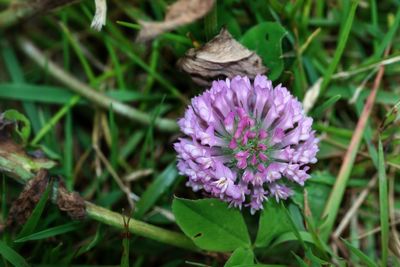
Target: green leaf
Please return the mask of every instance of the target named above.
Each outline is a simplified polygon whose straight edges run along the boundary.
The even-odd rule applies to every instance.
[[[272,248],[287,242],[294,242],[292,241],[298,242],[299,240],[299,238],[295,233],[291,232],[286,232],[278,237],[269,247],[270,248]],[[310,244],[314,244],[314,241],[310,233],[303,231],[299,231],[299,236],[301,237],[302,241]]]
[[[371,259],[360,250],[354,246],[344,239],[342,239],[342,240],[351,252],[352,253],[358,257],[367,267],[377,267],[378,265]]]
[[[145,191],[136,205],[136,212],[135,217],[140,218],[155,204],[158,199],[172,184],[178,176],[176,168],[176,164],[177,163],[173,162],[161,173]]]
[[[264,208],[261,213],[259,223],[259,227],[255,243],[255,247],[266,247],[276,238],[283,233],[290,232],[292,229],[291,223],[289,221],[285,211],[285,208],[277,203],[274,199],[264,203]]]
[[[82,223],[80,222],[72,222],[65,224],[61,225],[51,228],[46,229],[42,231],[31,234],[32,235],[25,236],[14,241],[16,243],[43,239],[51,237],[69,232],[79,229],[82,225]]]
[[[238,248],[233,252],[231,256],[225,264],[224,267],[233,267],[238,265],[249,264],[253,264],[254,262],[254,254],[252,250],[248,248],[240,248],[242,247]]]
[[[215,199],[190,200],[177,198],[173,202],[172,209],[176,219],[177,223],[183,231],[199,248],[211,251],[218,251],[223,252],[228,251],[232,251],[240,247],[250,247],[250,239],[245,222],[240,212],[236,209],[229,209],[228,204]]]
[[[0,241],[0,255],[1,255],[14,266],[19,267],[29,267],[29,265],[22,256],[18,254],[18,253],[8,246],[2,241]]]
[[[242,36],[241,43],[248,48],[255,51],[263,60],[264,65],[269,68],[268,75],[269,79],[274,80],[278,78],[282,72],[284,68],[284,64],[282,56],[282,38],[286,35],[286,31],[279,23],[273,22],[264,22],[255,26],[250,29]]]
[[[24,145],[25,144],[26,144],[30,135],[31,131],[31,126],[29,121],[24,115],[20,113],[16,110],[10,109],[11,110],[6,110],[3,114],[5,119],[15,122],[15,132],[19,137]]]

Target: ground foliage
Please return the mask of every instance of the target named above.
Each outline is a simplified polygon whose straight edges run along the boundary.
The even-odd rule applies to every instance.
[[[400,55],[398,27],[400,22],[400,1],[339,1],[260,1],[218,0],[206,16],[190,23],[179,17],[172,31],[164,25],[158,35],[136,40],[139,30],[148,21],[163,21],[170,1],[142,1],[108,0],[107,24],[99,33],[89,27],[95,9],[93,1],[59,2],[57,10],[50,11],[48,5],[40,7],[41,1],[35,1],[33,9],[22,1],[14,1],[13,10],[30,10],[22,20],[7,10],[9,0],[1,0],[0,5],[5,10],[0,15],[0,163],[1,224],[0,266],[58,265],[113,266],[270,266],[330,266],[400,266],[400,243],[397,230],[400,186],[395,182],[400,168],[398,123]],[[272,198],[261,213],[251,216],[246,208],[241,212],[217,200],[207,199],[185,187],[185,178],[178,175],[172,143],[180,136],[174,121],[182,115],[190,98],[206,89],[192,80],[193,73],[183,73],[176,64],[191,48],[198,48],[212,39],[224,28],[245,47],[257,53],[275,84],[282,83],[305,105],[321,140],[318,162],[312,168],[312,177],[304,188],[298,188],[292,200],[276,203]],[[158,226],[143,234],[141,221]],[[83,199],[123,215],[97,209]],[[31,181],[40,178],[43,187],[36,190]],[[69,76],[57,75],[53,62]],[[49,169],[49,174],[42,171],[33,179],[39,169]],[[33,178],[25,188],[15,180],[24,183]],[[158,232],[161,227],[175,232]],[[32,11],[47,11],[31,16]],[[33,196],[25,193],[35,189]],[[368,97],[373,105],[365,104]],[[188,238],[174,233],[183,232]]]

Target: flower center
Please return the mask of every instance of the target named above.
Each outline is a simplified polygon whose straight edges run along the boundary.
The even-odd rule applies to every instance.
[[[229,144],[229,148],[233,151],[236,166],[240,169],[245,169],[249,167],[254,170],[257,170],[261,172],[265,170],[265,166],[268,160],[269,148],[267,145],[267,139],[268,135],[267,131],[255,123],[255,120],[248,115],[243,110],[239,109],[236,115],[237,120],[236,128],[232,133],[232,137]]]

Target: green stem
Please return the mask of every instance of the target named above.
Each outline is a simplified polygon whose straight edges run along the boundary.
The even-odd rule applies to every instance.
[[[359,0],[353,0],[351,4],[350,10],[348,14],[339,38],[339,42],[332,61],[329,65],[328,70],[325,72],[323,80],[321,86],[319,95],[323,95],[324,92],[332,78],[332,76],[337,67],[342,55],[348,39],[353,22],[355,14],[356,9],[358,5]]]
[[[35,162],[28,156],[22,153],[17,155],[9,153],[2,149],[2,146],[0,142],[0,171],[9,175],[22,184],[26,183],[28,180],[34,177],[34,172],[38,170],[41,167],[48,169],[55,165],[50,162],[41,162],[42,166]],[[131,218],[129,218],[129,223],[128,228],[131,233],[167,244],[190,250],[199,252],[200,251],[188,237],[180,233],[168,230]],[[125,229],[124,219],[122,215],[104,208],[96,205],[90,202],[86,201],[85,204],[88,217],[99,222],[121,229]]]
[[[99,106],[108,109],[111,105],[114,111],[118,114],[134,121],[137,122],[148,125],[151,123],[151,116],[127,105],[121,102],[108,97],[76,79],[57,65],[51,61],[37,48],[28,40],[21,38],[18,43],[22,51],[42,68],[46,70],[51,75],[69,88],[69,89],[93,102]],[[157,118],[154,125],[161,131],[170,132],[176,132],[178,129],[177,123],[173,120],[167,119]]]
[[[168,244],[173,245],[178,247],[195,251],[199,251],[199,250],[190,239],[183,235],[179,233],[171,231],[155,226],[145,223],[141,221],[130,218],[128,228],[130,232],[144,237]],[[125,229],[123,216],[120,214],[101,207],[95,205],[89,202],[86,202],[86,209],[88,217],[105,224],[121,229]]]

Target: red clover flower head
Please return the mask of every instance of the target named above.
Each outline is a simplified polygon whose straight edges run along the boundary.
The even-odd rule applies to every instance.
[[[173,145],[178,154],[178,171],[189,178],[187,185],[192,187],[194,191],[203,190],[213,197],[219,198],[235,207],[250,206],[252,214],[263,208],[263,202],[269,198],[286,199],[293,194],[289,184],[297,183],[302,186],[310,176],[307,172],[309,168],[308,164],[317,162],[316,155],[318,151],[318,141],[312,128],[312,118],[306,116],[299,101],[284,87],[279,85],[274,88],[271,81],[266,76],[258,75],[252,85],[248,77],[242,77],[238,76],[232,79],[214,81],[211,88],[193,99],[186,111],[184,117],[177,122],[186,136]]]

